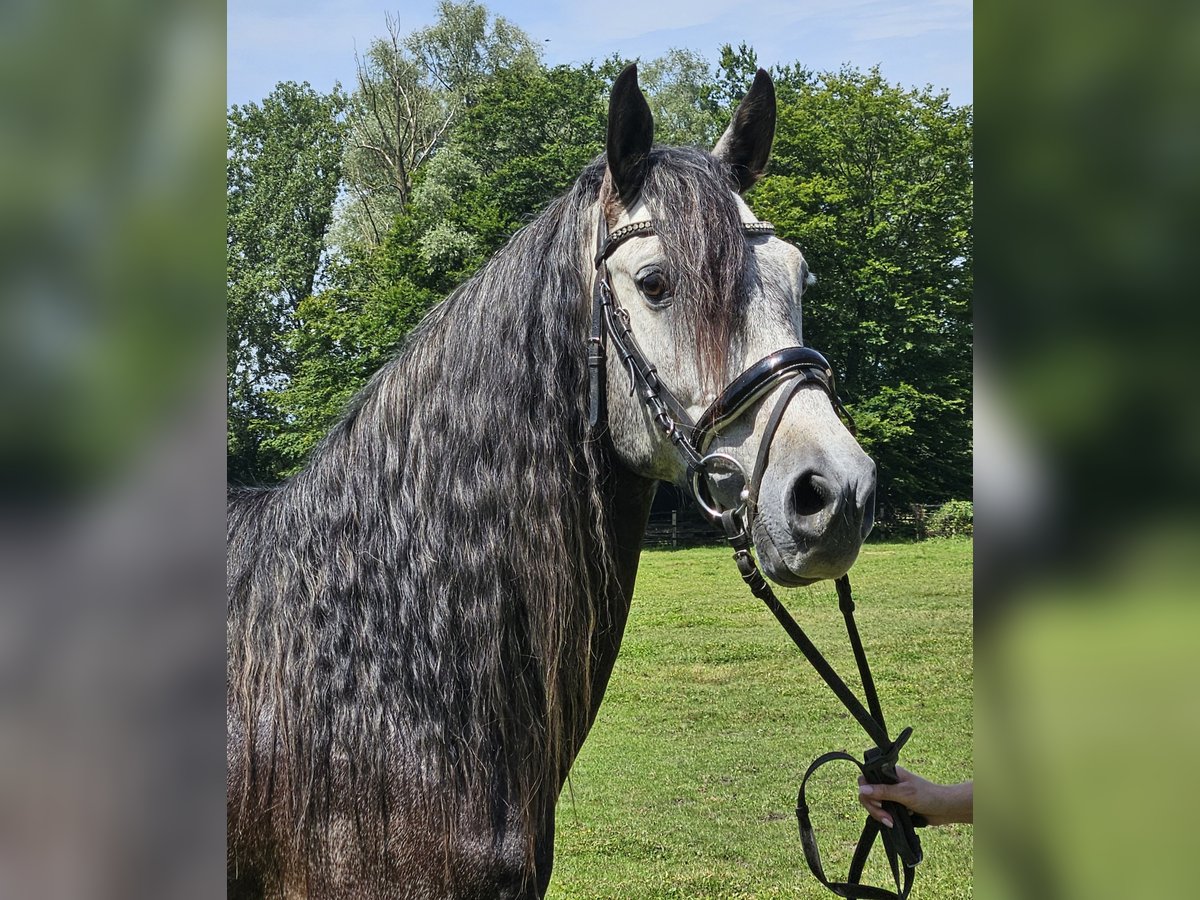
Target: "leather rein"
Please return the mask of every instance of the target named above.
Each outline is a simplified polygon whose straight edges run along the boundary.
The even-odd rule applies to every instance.
[[[844,882],[830,881],[823,872],[805,793],[808,780],[818,768],[837,759],[855,764],[869,783],[897,783],[895,767],[900,750],[912,733],[907,727],[891,741],[853,614],[855,606],[846,574],[834,581],[867,703],[865,708],[779,600],[761,572],[751,550],[750,521],[774,436],[788,405],[802,386],[819,385],[853,435],[854,423],[838,397],[832,367],[817,350],[801,346],[785,347],[763,358],[733,379],[697,420],[663,382],[634,339],[628,314],[619,304],[609,278],[606,261],[628,239],[656,234],[654,221],[635,222],[610,232],[601,212],[597,233],[591,327],[588,343],[589,391],[589,426],[596,435],[606,426],[606,343],[610,340],[623,369],[629,373],[631,394],[636,392],[655,424],[672,443],[685,466],[690,493],[705,517],[723,529],[740,573],[754,595],[766,605],[810,663],[876,745],[865,752],[863,762],[840,750],[820,756],[808,767],[798,792],[796,812],[805,858],[813,875],[838,896],[871,900],[905,900],[911,890],[915,868],[923,856],[916,828],[926,824],[922,817],[891,801],[883,803],[895,826],[888,830],[868,815]],[[783,389],[768,420],[750,477],[731,455],[707,450],[721,431],[782,385]],[[881,834],[896,890],[860,884],[862,872],[876,837]],[[738,474],[743,478],[737,506],[728,509],[714,498],[708,483],[717,474]],[[743,223],[742,230],[749,238],[774,235],[774,226],[764,222]]]

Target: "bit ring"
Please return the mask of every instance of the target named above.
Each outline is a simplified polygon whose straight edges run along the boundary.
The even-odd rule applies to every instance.
[[[692,491],[697,503],[705,514],[714,520],[718,520],[726,510],[719,508],[714,502],[711,506],[706,499],[709,495],[707,491],[701,491],[701,476],[710,477],[713,472],[722,469],[731,474],[740,474],[744,482],[739,495],[739,505],[733,510],[739,517],[744,513],[749,497],[749,493],[745,470],[735,458],[723,452],[713,452],[703,457],[692,473]]]

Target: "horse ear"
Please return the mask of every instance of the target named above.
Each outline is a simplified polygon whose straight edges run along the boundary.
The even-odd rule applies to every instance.
[[[647,158],[653,142],[653,118],[648,104],[638,85],[636,64],[629,64],[615,80],[610,98],[607,132],[606,157],[612,184],[621,202],[627,206],[636,199],[645,177]]]
[[[766,71],[758,69],[751,88],[742,100],[734,114],[729,126],[713,150],[713,154],[731,165],[741,193],[747,191],[764,172],[768,162],[776,124],[776,96],[772,80]]]

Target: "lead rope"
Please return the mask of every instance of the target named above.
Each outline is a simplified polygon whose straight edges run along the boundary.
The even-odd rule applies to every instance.
[[[904,729],[894,742],[890,740],[872,674],[854,618],[855,607],[848,575],[835,580],[839,603],[869,708],[865,708],[782,604],[762,574],[750,549],[749,529],[736,510],[726,510],[720,519],[740,574],[754,595],[769,609],[812,666],[876,744],[865,752],[863,763],[846,752],[836,751],[819,756],[807,769],[798,792],[796,814],[805,858],[813,875],[832,892],[842,897],[869,900],[906,900],[913,884],[915,867],[923,856],[915,827],[926,823],[899,804],[886,800],[884,805],[894,824],[887,830],[868,815],[844,882],[832,882],[824,873],[805,795],[808,780],[822,765],[839,759],[856,765],[869,783],[897,783],[895,768],[899,752],[912,734],[911,727]],[[806,379],[797,378],[782,391],[763,432],[748,491],[747,512],[752,517],[773,437],[789,404]],[[881,832],[896,891],[860,884],[862,872],[874,842]]]
[[[887,801],[883,804],[893,821],[893,828],[885,829],[868,815],[845,882],[832,882],[824,873],[805,795],[808,780],[821,766],[838,759],[852,762],[870,783],[897,783],[895,768],[900,750],[912,734],[911,726],[904,729],[894,742],[889,738],[882,717],[878,697],[853,616],[854,606],[848,576],[836,579],[840,610],[844,617],[870,711],[866,709],[779,600],[763,576],[751,552],[747,531],[732,510],[722,515],[722,523],[740,573],[753,594],[766,605],[815,670],[876,744],[865,752],[863,762],[840,750],[820,755],[807,769],[798,792],[796,812],[802,845],[810,870],[829,890],[842,897],[881,900],[906,900],[911,889],[915,866],[923,859],[916,828],[927,823],[898,803]],[[876,838],[880,832],[896,886],[895,891],[859,884],[863,868]]]

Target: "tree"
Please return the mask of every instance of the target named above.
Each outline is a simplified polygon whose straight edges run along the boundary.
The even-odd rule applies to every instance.
[[[963,424],[969,420],[968,398],[964,396],[947,399],[935,393],[921,391],[906,382],[895,387],[885,386],[878,393],[856,405],[853,412],[858,429],[858,438],[864,449],[877,463],[879,496],[884,504],[894,509],[918,502],[934,502],[970,496],[970,468],[969,445],[964,445]]]
[[[336,420],[349,400],[394,353],[403,339],[434,303],[438,295],[415,284],[407,272],[412,262],[402,254],[387,253],[391,235],[380,248],[354,248],[331,264],[325,289],[303,301],[296,311],[295,326],[288,334],[288,346],[297,361],[293,376],[271,399],[286,419],[265,442],[278,461],[279,475],[289,475],[301,467],[308,454]]]
[[[287,380],[294,362],[286,341],[297,305],[312,293],[321,267],[323,245],[340,179],[345,99],[338,88],[328,95],[317,93],[308,84],[280,83],[260,104],[233,105],[227,115],[227,360],[229,427],[229,477],[237,481],[250,481],[273,477],[275,466],[263,451],[262,440],[279,421],[279,413],[271,407],[269,392]]]
[[[603,148],[606,81],[591,65],[546,70],[521,66],[497,72],[476,87],[478,101],[465,108],[448,140],[415,172],[409,203],[377,246],[350,247],[329,269],[322,292],[304,301],[297,312],[297,327],[289,334],[289,347],[297,361],[295,374],[273,400],[288,419],[268,443],[285,472],[295,469],[340,413],[346,401],[389,358],[411,328],[437,300],[472,273],[516,230],[536,216],[549,201],[567,189],[582,168]]]
[[[351,136],[346,155],[347,200],[339,209],[338,243],[343,246],[358,242],[377,246],[409,201],[416,171],[443,145],[460,115],[474,104],[482,84],[500,70],[516,67],[537,67],[538,51],[525,33],[501,17],[491,17],[485,6],[471,0],[461,3],[441,0],[436,24],[407,36],[401,34],[396,18],[386,17],[387,36],[373,41],[365,56],[358,61],[357,85],[349,115]]]
[[[447,210],[446,219],[459,230],[473,235],[478,246],[476,265],[500,247],[516,229],[532,219],[553,198],[567,189],[589,161],[602,151],[606,109],[606,83],[591,64],[575,67],[560,66],[553,69],[512,69],[498,73],[480,90],[479,99],[464,115],[454,139],[453,149],[473,162],[477,172],[474,186],[456,193],[457,199]]]
[[[729,44],[725,44],[720,48],[716,79],[716,89],[723,106],[731,112],[748,92],[758,68],[757,53],[743,41],[736,50]]]
[[[903,89],[885,82],[877,68],[865,73],[849,69],[808,80],[792,79],[780,97],[779,122],[770,173],[753,191],[756,211],[802,248],[819,281],[805,296],[805,341],[825,351],[844,374],[840,385],[852,408],[864,411],[863,436],[880,465],[882,502],[893,505],[966,496],[970,490],[970,474],[972,123],[971,107],[953,107],[944,93]],[[918,459],[926,469],[912,472]]]
[[[656,143],[697,146],[709,150],[715,145],[727,123],[729,112],[720,106],[717,82],[713,79],[709,62],[700,54],[692,50],[671,49],[664,55],[639,66],[639,82],[646,95],[654,117]]]

